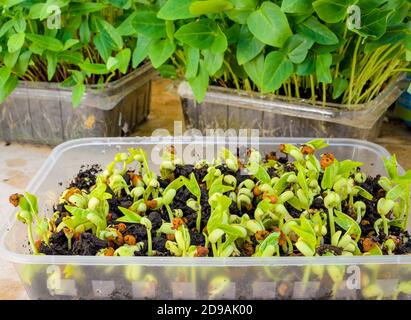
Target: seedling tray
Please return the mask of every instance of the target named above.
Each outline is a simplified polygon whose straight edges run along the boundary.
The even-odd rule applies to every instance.
[[[9,213],[7,221],[1,233],[0,254],[13,263],[31,299],[223,299],[367,299],[372,298],[389,299],[393,298],[404,299],[411,298],[410,284],[411,278],[411,256],[313,257],[276,257],[266,258],[246,257],[224,258],[136,257],[66,256],[34,256],[29,254],[25,226],[15,219],[15,209]],[[56,147],[26,190],[39,196],[40,211],[52,213],[52,206],[69,181],[76,175],[81,165],[96,164],[104,165],[112,159],[116,153],[125,151],[130,147],[142,147],[149,155],[160,151],[162,147],[172,144],[183,148],[189,145],[196,148],[198,160],[226,146],[229,140],[222,138],[203,138],[195,137],[174,138],[170,137],[146,138],[135,137],[131,138],[92,138],[69,141]],[[330,146],[323,152],[332,151],[337,158],[364,162],[363,170],[370,175],[385,174],[382,158],[389,156],[387,150],[373,143],[349,139],[326,139]],[[310,138],[261,138],[258,144],[262,153],[277,149],[280,143],[302,144]]]
[[[150,63],[146,63],[121,79],[101,86],[93,85],[87,86],[87,91],[80,105],[76,108],[72,107],[70,88],[62,88],[59,83],[36,82],[21,82],[11,95],[0,107],[0,140],[56,145],[67,140],[86,137],[109,136],[123,136],[134,131],[140,123],[146,119],[150,111],[151,81],[156,74]]]
[[[312,102],[306,99],[289,98],[285,97],[242,91],[214,86],[210,86],[203,102],[197,102],[188,83],[183,82],[179,85],[178,92],[181,98],[186,128],[197,129],[204,133],[209,129],[233,130],[248,129],[259,129],[259,136],[298,137],[315,137],[350,138],[371,140],[378,137],[385,112],[393,104],[403,91],[405,86],[404,76],[401,76],[375,98],[367,103],[349,106],[333,103]]]

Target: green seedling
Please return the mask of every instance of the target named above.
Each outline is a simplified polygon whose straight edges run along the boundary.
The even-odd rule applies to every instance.
[[[145,216],[141,216],[135,212],[126,208],[120,207],[118,207],[120,211],[124,214],[124,216],[119,218],[116,220],[117,222],[134,223],[138,223],[143,225],[146,227],[147,235],[147,247],[148,245],[147,254],[151,257],[153,253],[152,248],[152,237],[151,233],[152,227],[151,221],[146,217]]]
[[[18,220],[27,225],[27,232],[31,249],[34,254],[38,254],[39,252],[34,240],[33,231],[33,222],[35,225],[35,231],[47,244],[49,235],[48,224],[47,220],[39,217],[38,212],[38,204],[37,197],[25,191],[24,195],[19,194],[15,194],[10,197],[10,202],[15,206],[20,208],[16,215]]]

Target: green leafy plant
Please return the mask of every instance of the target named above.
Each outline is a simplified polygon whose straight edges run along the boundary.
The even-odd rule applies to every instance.
[[[20,81],[30,81],[57,82],[63,86],[72,88],[72,101],[74,107],[78,106],[86,90],[86,84],[101,85],[120,78],[139,66],[145,57],[141,48],[142,39],[137,40],[137,33],[130,23],[147,1],[111,1],[107,0],[91,1],[49,0],[45,1],[27,0],[21,1],[4,1],[0,3],[0,9],[2,13],[0,19],[0,103],[13,91]],[[56,19],[60,20],[59,26],[54,26]],[[59,7],[60,15],[56,14],[55,7]]]
[[[184,1],[169,0],[156,2],[137,13],[132,23],[138,35],[137,45],[165,77],[186,78],[198,101],[203,101],[209,84],[241,90],[254,91],[299,98],[341,103],[349,105],[367,102],[375,98],[390,81],[396,79],[400,73],[407,70],[410,48],[409,11],[410,3],[393,0],[381,1],[349,0],[339,0],[331,2],[327,0],[306,1],[302,0],[265,1],[255,0],[240,1],[236,0],[219,1],[207,0],[200,1],[190,0]],[[349,17],[346,10],[352,5],[358,5],[361,11],[361,25],[349,29],[346,21]]]

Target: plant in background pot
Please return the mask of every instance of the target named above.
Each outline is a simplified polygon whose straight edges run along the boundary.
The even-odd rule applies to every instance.
[[[0,137],[7,140],[32,140],[45,143],[57,143],[70,138],[100,135],[119,135],[132,129],[147,116],[149,109],[150,80],[153,74],[150,66],[143,63],[144,58],[136,48],[136,34],[130,23],[135,13],[142,5],[135,1],[95,1],[91,2],[62,0],[34,1],[30,0],[4,1],[0,6],[0,98],[1,107],[0,128]],[[82,110],[74,110],[71,105],[75,108],[82,107]]]
[[[270,1],[248,0],[201,1],[185,0],[170,0],[156,2],[145,12],[139,12],[132,23],[138,34],[138,44],[164,76],[187,79],[189,86],[179,87],[187,117],[194,121],[193,125],[203,130],[206,126],[235,127],[256,127],[264,130],[264,134],[307,136],[315,135],[368,137],[376,134],[378,130],[367,133],[354,128],[377,129],[373,126],[401,91],[394,87],[402,72],[407,70],[410,46],[409,14],[410,2],[394,0],[379,1],[349,0],[326,1],[294,0]],[[288,120],[294,120],[293,130],[288,128]],[[194,99],[202,105],[197,109]]]

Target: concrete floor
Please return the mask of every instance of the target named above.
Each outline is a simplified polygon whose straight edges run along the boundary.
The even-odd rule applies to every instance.
[[[3,218],[10,208],[8,201],[8,196],[13,193],[18,192],[22,192],[34,174],[39,168],[50,152],[52,148],[46,146],[28,145],[24,145],[13,143],[9,146],[0,141],[0,225],[5,222]],[[174,120],[183,120],[183,116],[179,99],[171,82],[163,80],[157,80],[153,86],[152,97],[152,109],[147,121],[141,125],[134,135],[139,136],[150,136],[154,129],[162,128],[167,130],[173,135]],[[398,121],[392,122],[384,122],[382,136],[375,141],[385,147],[392,153],[396,154],[400,164],[406,169],[411,169],[411,131],[402,123]],[[6,262],[0,258],[0,299],[27,299],[27,296],[11,264]]]

